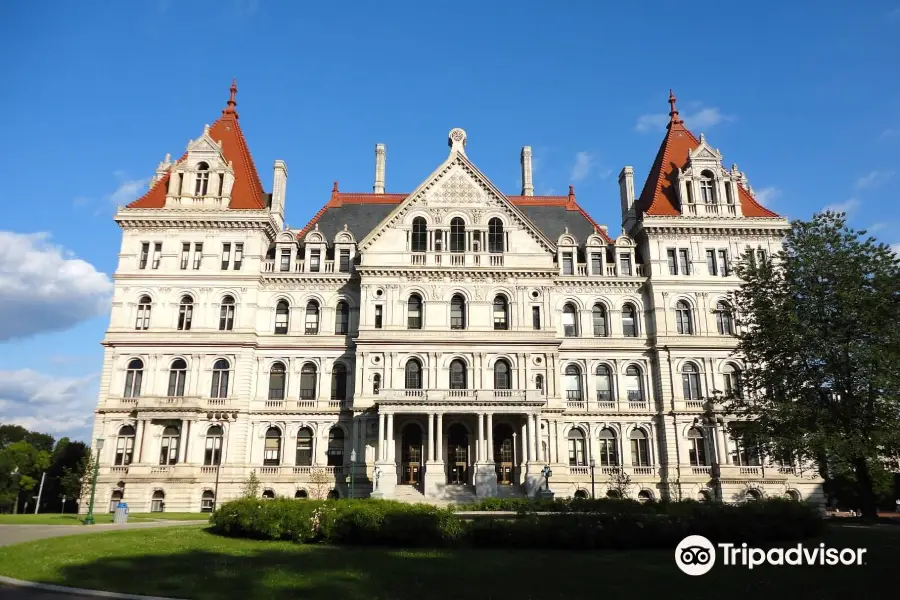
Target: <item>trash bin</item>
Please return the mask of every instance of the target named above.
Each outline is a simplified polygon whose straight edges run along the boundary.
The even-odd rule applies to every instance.
[[[128,517],[128,507],[127,503],[119,502],[116,507],[114,514],[114,524],[123,524],[127,523]]]

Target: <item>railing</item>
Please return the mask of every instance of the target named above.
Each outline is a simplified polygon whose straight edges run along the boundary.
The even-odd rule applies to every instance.
[[[577,410],[586,410],[586,403],[577,401],[567,401],[567,408]]]
[[[278,474],[279,470],[279,466],[264,466],[259,468],[260,475],[274,475]]]
[[[504,258],[502,254],[491,254],[490,257],[490,266],[504,266]]]
[[[650,466],[633,466],[632,468],[634,475],[639,476],[652,476],[654,473],[654,467]]]
[[[156,466],[150,468],[150,474],[165,474],[167,475],[172,473],[173,469],[171,466]]]
[[[218,467],[216,466],[202,466],[200,469],[201,474],[213,474],[217,471]]]
[[[301,409],[306,408],[315,408],[317,402],[313,399],[302,399],[297,401],[297,408]]]
[[[328,409],[343,409],[347,408],[348,402],[347,400],[336,399],[332,399],[328,401]]]
[[[275,274],[282,273],[301,273],[306,272],[306,265],[305,260],[294,260],[289,266],[290,268],[286,270],[282,268],[282,264],[279,259],[263,259],[261,267],[262,272]],[[309,265],[309,273],[333,273],[337,270],[335,263],[340,261],[330,260],[319,260],[317,269],[315,261],[311,261]],[[347,271],[338,271],[341,272],[349,272]]]
[[[739,473],[742,475],[761,475],[761,466],[739,466]]]
[[[707,476],[711,475],[711,471],[712,467],[710,466],[691,466],[691,473],[694,475]]]
[[[686,400],[685,402],[687,409],[704,409],[704,401],[700,400]]]
[[[648,403],[643,401],[629,401],[628,406],[629,410],[642,411],[646,411],[648,408]]]
[[[606,276],[616,276],[616,269],[615,265],[607,265],[606,268]]]
[[[486,390],[430,389],[382,389],[376,398],[376,402],[381,402],[397,400],[410,400],[459,402],[476,401],[506,401],[511,402],[534,401],[542,401],[547,399],[541,390],[505,390],[501,389],[497,390],[490,389]]]
[[[597,406],[598,410],[614,410],[618,407],[616,401],[610,400],[602,400],[597,402]]]
[[[206,400],[196,396],[142,396],[135,399],[126,399],[129,400],[136,400],[136,405],[141,408],[166,408],[189,407],[199,407],[201,403],[205,405]]]
[[[569,474],[575,476],[586,476],[590,474],[590,467],[586,466],[569,466]]]
[[[109,472],[112,474],[121,474],[123,475],[128,473],[129,467],[127,466],[111,466]]]
[[[413,253],[411,256],[411,264],[416,265],[426,265],[426,255],[423,253]]]
[[[621,467],[617,466],[600,466],[599,469],[601,475],[607,476],[618,475],[621,471]]]
[[[227,406],[229,402],[229,398],[206,398],[206,405],[212,407],[218,407]]]
[[[264,404],[265,408],[284,408],[284,400],[265,400]]]

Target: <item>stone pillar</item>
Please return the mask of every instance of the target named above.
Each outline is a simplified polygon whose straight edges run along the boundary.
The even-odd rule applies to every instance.
[[[138,423],[138,429],[136,433],[136,447],[133,448],[132,455],[132,462],[139,463],[142,461],[144,440],[146,432],[147,420],[140,420]]]
[[[523,440],[525,448],[525,456],[528,463],[534,462],[532,436],[533,438],[533,423],[531,415],[526,415],[526,424],[523,428]]]
[[[725,465],[732,465],[732,458],[730,453],[729,440],[729,436],[727,432],[724,423],[719,426],[721,437],[722,435],[722,451],[724,455],[725,459]]]
[[[492,413],[487,413],[487,446],[486,453],[485,462],[493,462],[494,458],[493,439],[493,430]]]
[[[443,462],[443,432],[442,413],[438,413],[436,416],[437,421],[436,426],[436,436],[437,444],[436,448],[437,458],[436,460],[439,462]]]
[[[426,497],[440,497],[443,489],[446,484],[446,475],[441,453],[442,441],[442,414],[428,413],[429,441],[429,460],[425,470],[424,483],[424,489]]]
[[[484,461],[483,443],[484,439],[484,414],[480,412],[477,416],[478,423],[476,451],[476,462],[480,463]]]
[[[539,416],[535,414],[531,416],[534,421],[533,431],[534,431],[533,439],[534,443],[534,455],[540,463],[541,452],[540,454],[540,425]]]
[[[435,448],[435,422],[433,413],[428,413],[427,417],[428,421],[428,456],[427,460],[429,463],[433,463],[436,457]]]
[[[395,451],[394,428],[394,417],[393,413],[387,414],[387,436],[388,440],[387,449],[387,460],[392,463],[395,462]]]
[[[385,460],[386,452],[385,432],[386,430],[385,424],[386,420],[386,415],[381,412],[378,416],[378,440],[377,444],[378,450],[378,456],[377,460],[381,461]]]

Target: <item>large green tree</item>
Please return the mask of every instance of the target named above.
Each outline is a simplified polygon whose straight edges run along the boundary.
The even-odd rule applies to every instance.
[[[752,260],[749,253],[736,270],[745,281],[735,296],[741,331],[737,353],[746,360],[741,393],[725,401],[731,412],[741,417],[741,428],[731,432],[759,444],[769,455],[816,461],[824,471],[827,464],[841,463],[850,467],[858,489],[859,507],[867,518],[877,515],[872,466],[886,456],[896,456],[900,445],[900,261],[887,245],[847,226],[844,215],[830,212],[815,215],[811,221],[793,221],[787,234],[783,251],[765,261]]]
[[[50,452],[40,449],[23,439],[9,444],[0,451],[0,473],[4,474],[0,485],[0,500],[12,505],[13,513],[17,511],[24,494],[35,489],[40,480],[42,474],[50,464]]]

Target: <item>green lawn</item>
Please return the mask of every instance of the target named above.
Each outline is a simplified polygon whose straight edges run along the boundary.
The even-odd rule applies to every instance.
[[[0,514],[0,524],[5,525],[11,524],[32,525],[82,525],[84,515],[48,513],[44,514]],[[210,515],[206,513],[130,513],[128,522],[146,522],[158,520],[208,520]],[[113,515],[108,513],[95,514],[95,523],[113,523]]]
[[[833,547],[868,547],[867,564],[860,567],[760,567],[753,569],[719,566],[697,579],[682,574],[675,565],[672,551],[576,552],[516,550],[405,550],[307,545],[224,538],[202,529],[181,527],[93,534],[88,540],[80,536],[53,538],[0,549],[0,574],[35,581],[122,592],[196,599],[241,598],[384,600],[560,599],[637,597],[683,598],[722,597],[731,600],[769,598],[854,598],[864,589],[896,590],[897,558],[900,554],[900,530],[893,528],[866,529],[834,526],[822,540],[808,540],[807,548],[822,541]]]

